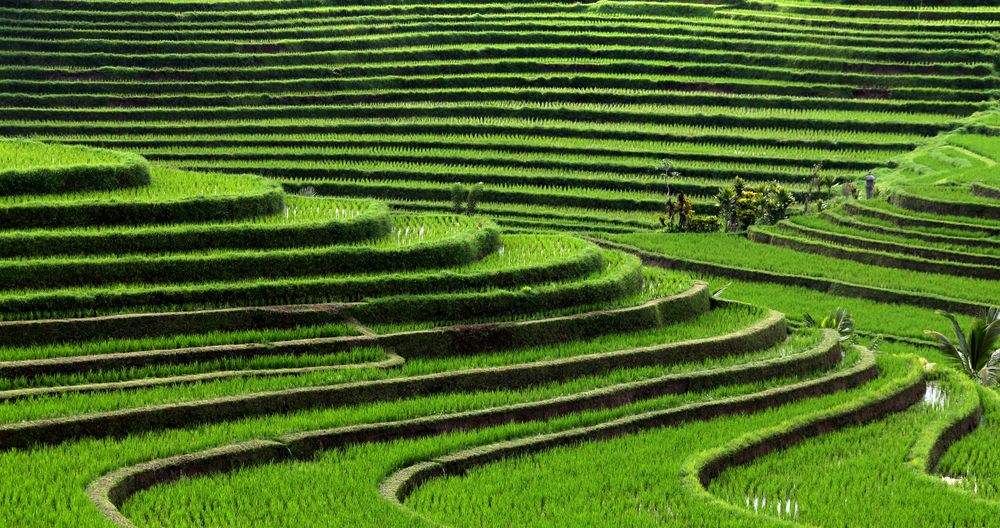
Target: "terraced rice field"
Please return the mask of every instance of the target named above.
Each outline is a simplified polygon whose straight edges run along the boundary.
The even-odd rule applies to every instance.
[[[965,376],[923,331],[952,329],[934,309],[953,311],[962,328],[1000,300],[1000,113],[996,108],[1000,2],[945,0],[930,6],[899,0],[745,0],[538,2],[258,0],[9,0],[0,14],[0,525],[29,527],[764,526],[994,526],[1000,516],[1000,470],[995,443],[1000,417],[997,389]],[[751,184],[778,181],[795,197],[788,219],[736,233],[665,233],[666,198],[684,192],[699,215],[719,212],[716,194],[739,176]],[[853,335],[802,323],[845,307],[857,322]],[[865,200],[863,175],[877,177],[879,195]],[[816,166],[834,192],[815,191]],[[861,200],[836,194],[856,181]]]

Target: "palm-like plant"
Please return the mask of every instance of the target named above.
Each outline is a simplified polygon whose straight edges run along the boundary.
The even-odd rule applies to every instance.
[[[848,342],[854,337],[855,323],[852,317],[848,311],[842,308],[838,308],[828,316],[817,322],[810,314],[804,314],[804,319],[806,326],[837,330],[840,335],[841,342]]]
[[[978,317],[973,320],[968,333],[964,332],[954,315],[945,311],[938,310],[937,313],[948,319],[952,324],[955,335],[955,342],[939,332],[925,329],[926,334],[934,336],[943,351],[958,360],[962,370],[985,385],[995,384],[1000,373],[1000,351],[997,347],[1000,336],[1000,308],[994,307],[989,309],[984,317]]]
[[[828,195],[832,194],[832,187],[837,184],[837,179],[834,175],[830,174],[824,174],[819,177],[819,184],[827,189],[827,193]]]

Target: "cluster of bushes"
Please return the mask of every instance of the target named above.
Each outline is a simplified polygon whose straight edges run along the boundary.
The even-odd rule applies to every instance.
[[[680,176],[672,162],[664,159],[658,168],[664,179],[667,191],[666,214],[661,214],[659,219],[666,232],[683,232],[706,233],[724,231],[744,231],[754,224],[773,224],[788,217],[788,209],[795,200],[794,195],[777,181],[771,181],[760,185],[750,186],[740,177],[736,177],[732,186],[721,188],[716,196],[718,204],[718,215],[701,215],[695,214],[692,201],[681,191],[674,200],[670,193],[670,181]]]
[[[741,178],[737,177],[732,186],[722,188],[716,196],[719,206],[719,216],[726,231],[742,231],[756,224],[773,224],[788,217],[788,209],[795,200],[794,195],[778,182],[768,182],[760,185],[752,186],[747,185]]]
[[[667,203],[668,215],[659,217],[661,222],[667,232],[689,232],[704,233],[724,231],[744,231],[752,225],[763,224],[773,224],[788,217],[788,209],[795,200],[793,194],[778,182],[769,182],[755,186],[749,186],[738,176],[732,186],[722,188],[716,196],[719,215],[697,215],[693,213],[690,200],[680,193],[675,201],[669,197]]]
[[[720,230],[719,217],[714,215],[699,215],[694,213],[691,200],[685,197],[684,193],[679,193],[676,202],[670,197],[667,201],[667,216],[660,215],[660,221],[667,232],[694,232],[703,233],[716,232]]]

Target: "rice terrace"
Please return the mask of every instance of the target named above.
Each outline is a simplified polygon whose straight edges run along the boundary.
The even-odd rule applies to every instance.
[[[1000,506],[1000,0],[3,0],[0,17],[0,527],[906,527],[999,527]]]

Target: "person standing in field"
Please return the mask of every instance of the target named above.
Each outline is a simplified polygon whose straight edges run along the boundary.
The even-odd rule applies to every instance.
[[[876,178],[873,171],[869,171],[865,177],[866,187],[866,199],[870,201],[873,197],[875,185]]]

